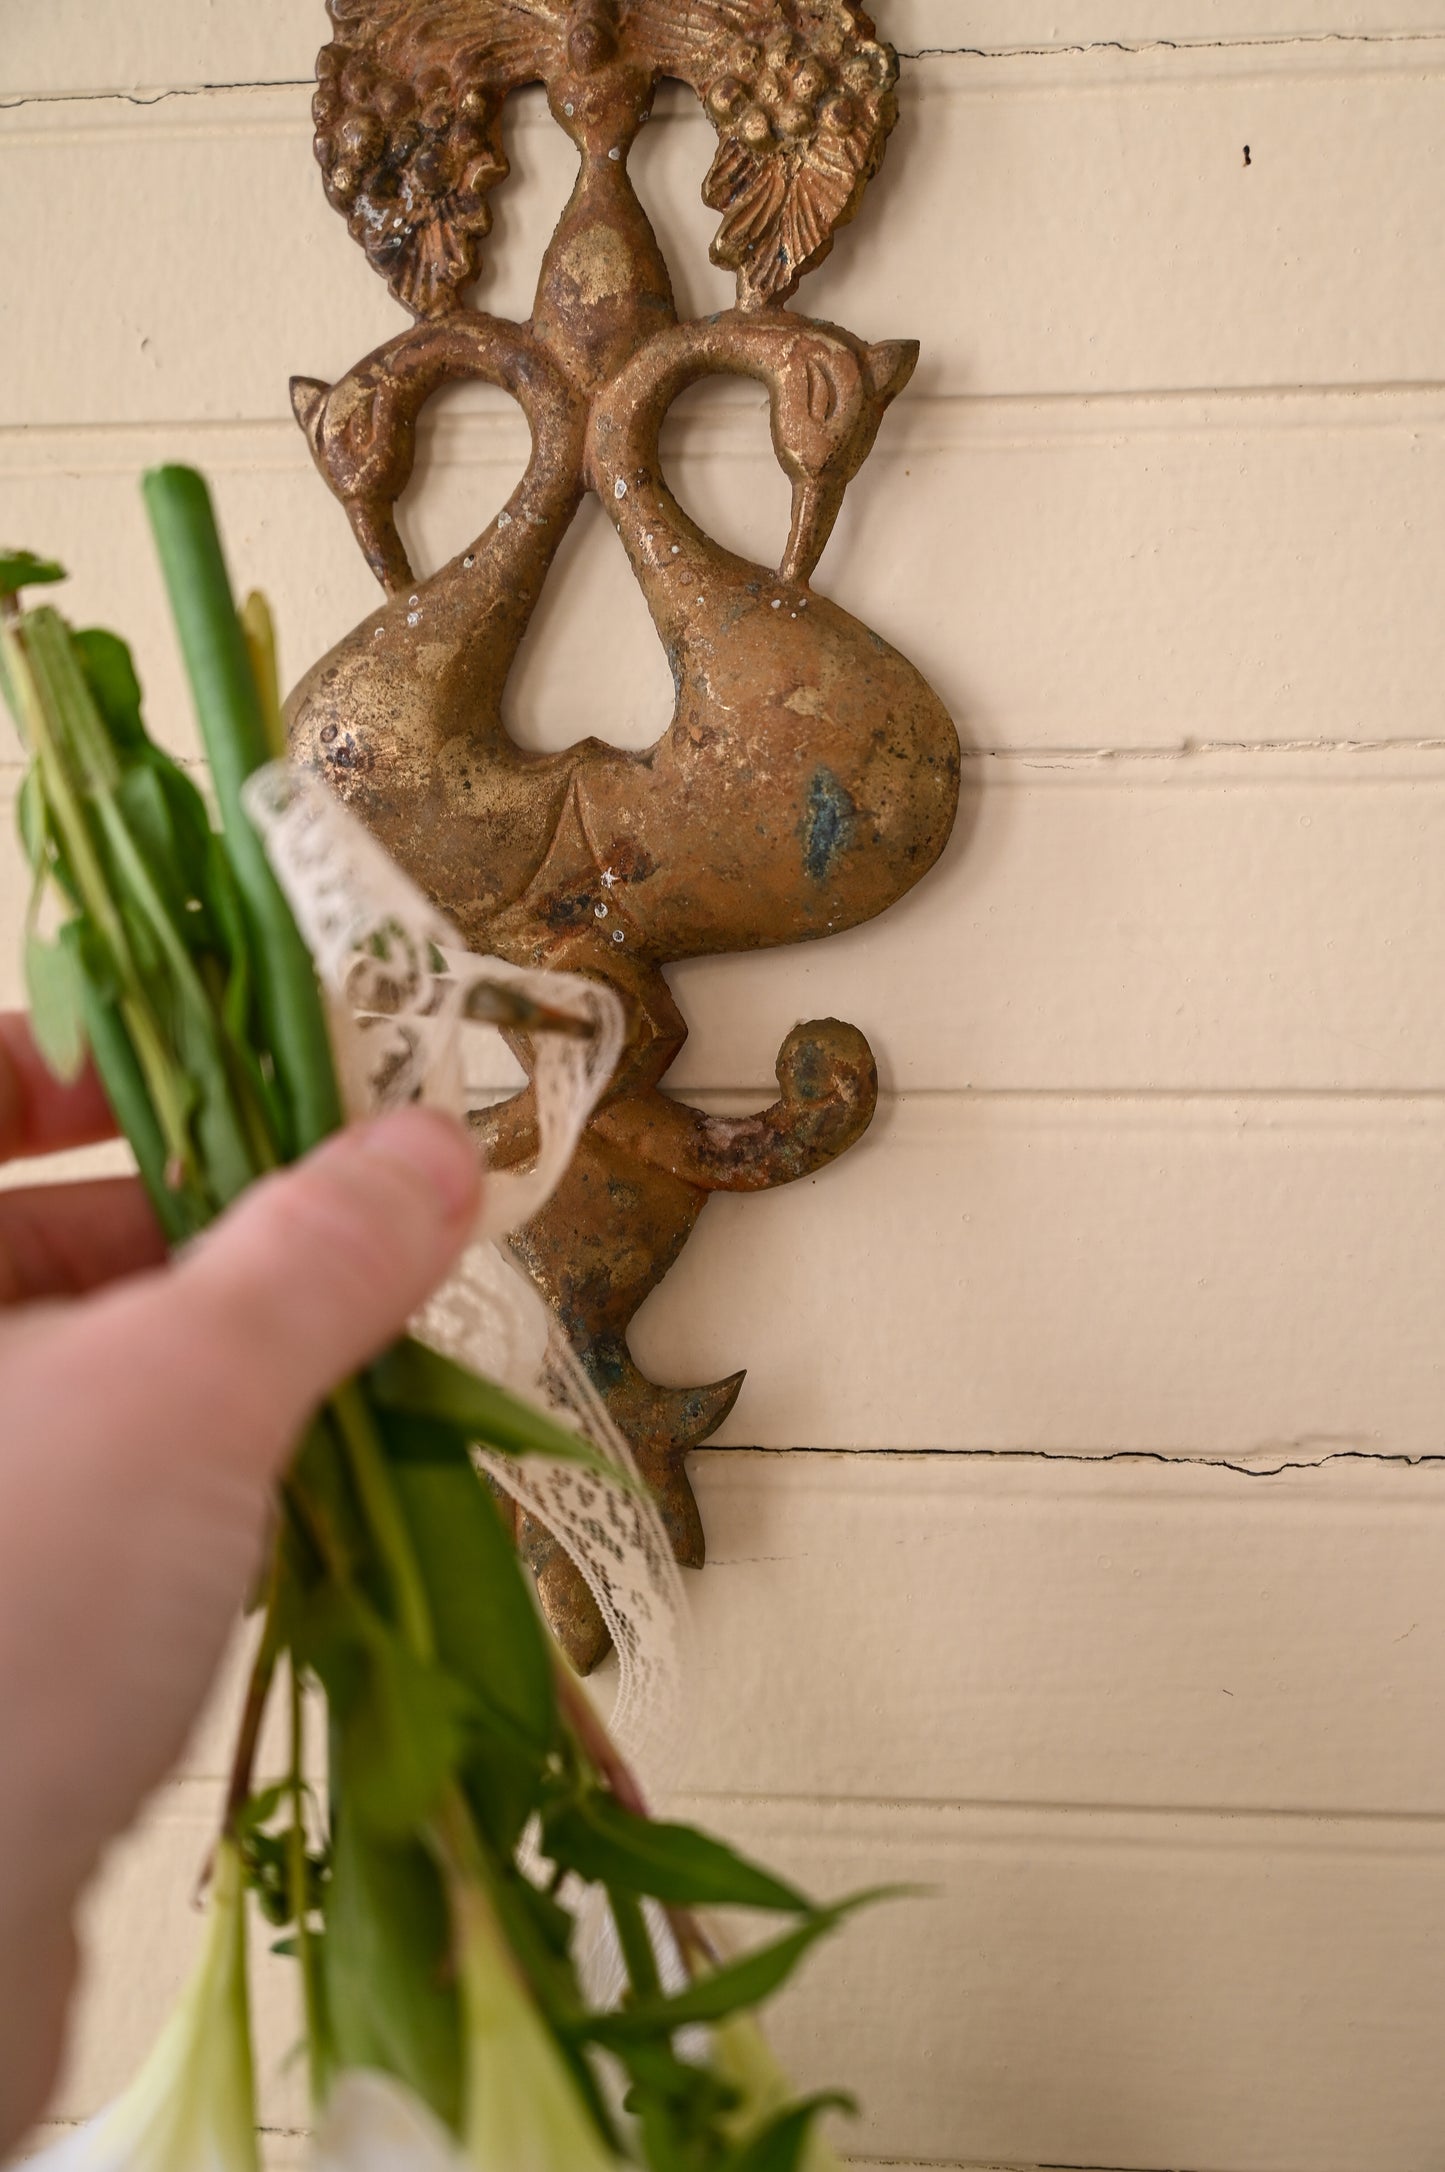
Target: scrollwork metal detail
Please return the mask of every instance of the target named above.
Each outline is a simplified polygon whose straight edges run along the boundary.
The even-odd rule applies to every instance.
[[[290,702],[291,737],[479,951],[604,976],[625,998],[631,1026],[622,1065],[560,1192],[516,1242],[654,1485],[679,1560],[700,1566],[705,1542],[682,1460],[728,1413],[743,1376],[695,1389],[663,1389],[643,1378],[626,1345],[632,1315],[676,1259],[711,1193],[767,1189],[818,1170],[862,1136],[876,1103],[877,1075],[865,1037],[834,1019],[797,1026],[779,1054],[779,1099],[761,1114],[732,1120],[687,1107],[660,1089],[687,1032],[662,973],[667,960],[817,939],[872,918],[907,892],[938,859],[956,818],[960,746],[948,713],[908,660],[810,585],[847,490],[918,358],[913,342],[870,343],[785,306],[858,207],[896,118],[897,60],[852,0],[328,0],[335,34],[319,60],[315,142],[328,196],[415,322],[333,385],[294,379],[292,399],[321,473],[341,503],[387,601],[313,668]],[[601,501],[641,586],[678,687],[674,719],[656,746],[637,754],[586,737],[557,755],[528,754],[508,736],[501,709],[509,673],[563,536],[589,490]],[[703,534],[669,491],[657,450],[665,414],[685,386],[713,373],[751,377],[768,391],[775,453],[793,488],[791,529],[777,569],[746,561]],[[511,499],[457,557],[423,580],[412,572],[394,514],[412,471],[418,415],[442,385],[470,377],[502,387],[527,416],[533,454]],[[627,174],[627,156],[664,75],[693,88],[720,133],[704,196],[724,216],[712,255],[738,276],[735,309],[680,323],[667,266]],[[496,187],[507,174],[500,120],[509,93],[535,82],[579,151],[578,182],[544,258],[532,319],[514,325],[469,306]],[[589,1593],[544,1530],[520,1529],[553,1622],[579,1666],[595,1663],[606,1636]],[[510,1166],[535,1150],[527,1092],[477,1120],[491,1157]]]

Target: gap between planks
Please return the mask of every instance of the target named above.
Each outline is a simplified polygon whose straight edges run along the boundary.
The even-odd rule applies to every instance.
[[[1249,1848],[1346,1856],[1445,1857],[1445,1812],[1324,1807],[1068,1801],[990,1796],[976,1799],[772,1791],[752,1793],[726,1786],[666,1789],[666,1812],[683,1820],[725,1822],[733,1810],[767,1834],[812,1832],[817,1815],[827,1814],[832,1834],[872,1842],[883,1832],[891,1840],[950,1848],[1014,1845],[1143,1850],[1187,1846],[1195,1852]],[[226,1782],[210,1774],[179,1774],[163,1783],[123,1839],[126,1844],[170,1827],[208,1831]]]
[[[1426,52],[1435,66],[1445,66],[1445,31],[1408,31],[1375,33],[1342,31],[1215,39],[1101,40],[1076,44],[1003,47],[933,45],[897,48],[904,65],[920,70],[908,87],[916,97],[965,96],[1014,88],[1013,72],[1081,63],[1141,63],[1140,70],[1111,78],[1115,86],[1147,88],[1159,82],[1158,66],[1178,62],[1184,75],[1201,59],[1225,65],[1232,76],[1279,75],[1300,62],[1299,74],[1417,71]],[[289,75],[99,90],[22,92],[0,98],[0,115],[29,112],[63,128],[62,107],[97,109],[75,125],[81,135],[105,130],[107,107],[120,119],[125,109],[149,111],[207,99],[262,97],[313,91],[315,77]],[[686,86],[668,80],[663,82],[651,122],[702,119]],[[1084,95],[1105,86],[1105,79],[1092,69],[1069,78],[1062,87]],[[539,99],[516,109],[522,125],[541,126],[545,117]],[[178,115],[181,127],[188,133],[194,123]]]
[[[1411,437],[1445,430],[1445,378],[1333,383],[1163,386],[1114,391],[1096,389],[912,393],[891,413],[874,457],[888,462],[936,451],[1015,449],[1061,443],[1119,443],[1162,434],[1181,439],[1208,438],[1247,427],[1265,437],[1381,431]],[[56,471],[67,476],[129,472],[149,440],[183,437],[224,445],[246,435],[257,441],[237,448],[244,468],[306,472],[311,460],[290,414],[268,414],[113,421],[87,418],[45,423],[0,422],[0,476]],[[709,407],[669,416],[663,450],[775,460],[766,435],[768,398],[730,389],[715,392]],[[499,391],[490,411],[441,410],[423,422],[423,441],[431,459],[466,466],[511,465],[530,443],[525,420]]]
[[[900,61],[915,65],[938,61],[1021,62],[1084,59],[1100,56],[1130,60],[1180,56],[1253,54],[1274,56],[1366,49],[1371,55],[1419,46],[1440,48],[1442,33],[1427,31],[1336,31],[1213,38],[1097,39],[1070,43],[989,45],[960,42],[895,45]],[[0,99],[0,112],[66,104],[124,104],[145,109],[179,99],[293,89],[311,91],[315,77],[284,75],[275,77],[225,78],[190,84],[24,93]]]

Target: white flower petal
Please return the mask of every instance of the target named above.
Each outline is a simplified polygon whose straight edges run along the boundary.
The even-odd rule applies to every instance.
[[[332,2090],[315,2148],[315,2172],[465,2172],[465,2160],[441,2121],[409,2090],[390,2076],[366,2070],[350,2070],[341,2076]]]
[[[482,1892],[471,1888],[457,1895],[461,1979],[467,2044],[466,2158],[473,2172],[618,2172],[619,2160],[603,2142],[554,2041],[516,1971],[516,1964]]]
[[[218,1851],[205,1946],[197,1969],[139,2074],[123,2095],[95,2120],[30,2162],[26,2172],[260,2172],[255,2130],[254,2085],[246,1994],[244,1887],[239,1860],[231,1846]]]

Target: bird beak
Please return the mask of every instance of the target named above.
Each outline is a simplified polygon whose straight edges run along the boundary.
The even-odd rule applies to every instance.
[[[793,486],[792,522],[786,550],[780,565],[780,578],[806,584],[815,570],[834,528],[846,489],[846,478],[822,476],[796,479]]]

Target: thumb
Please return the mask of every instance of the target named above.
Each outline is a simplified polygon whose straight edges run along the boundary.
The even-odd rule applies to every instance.
[[[344,1129],[300,1165],[259,1182],[170,1272],[163,1323],[175,1386],[177,1363],[204,1401],[213,1454],[262,1479],[270,1477],[313,1409],[328,1392],[387,1345],[455,1262],[475,1223],[482,1183],[475,1150],[459,1123],[438,1111],[415,1107]]]

